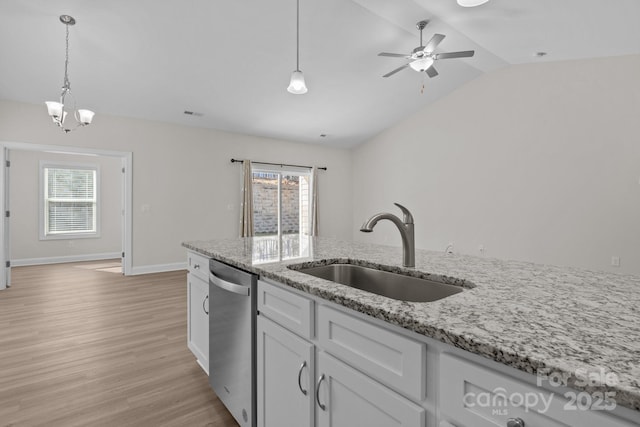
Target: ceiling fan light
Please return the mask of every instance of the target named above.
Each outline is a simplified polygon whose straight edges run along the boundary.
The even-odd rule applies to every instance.
[[[306,86],[303,74],[300,70],[297,70],[292,73],[289,85],[287,89],[289,93],[296,94],[305,94],[308,90]]]
[[[418,72],[423,72],[425,71],[432,66],[434,62],[433,58],[429,57],[426,57],[412,61],[409,65],[411,68]]]
[[[457,0],[458,5],[462,6],[463,7],[474,7],[479,6],[487,2],[489,0]]]

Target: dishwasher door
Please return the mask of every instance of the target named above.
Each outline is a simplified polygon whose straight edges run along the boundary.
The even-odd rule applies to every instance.
[[[256,392],[255,328],[256,320],[256,296],[257,276],[211,259],[210,268],[209,299],[210,303],[209,326],[209,383],[217,395],[241,426],[252,427],[256,426]]]

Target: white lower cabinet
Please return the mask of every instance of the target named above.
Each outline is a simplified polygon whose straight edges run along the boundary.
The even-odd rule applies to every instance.
[[[310,427],[314,425],[313,421],[314,389],[313,385],[314,365],[313,361],[314,351],[314,345],[264,317],[264,315],[259,315],[257,321],[257,388],[258,392],[257,409],[258,427]]]
[[[574,391],[564,392],[560,390],[552,392],[505,375],[488,368],[443,352],[440,358],[440,406],[442,417],[447,420],[442,423],[442,427],[564,427],[568,426],[583,427],[630,427],[635,425],[619,419],[609,413],[606,407],[609,403],[601,401],[589,410],[589,406],[580,408],[582,395],[592,403],[591,394]]]
[[[362,373],[324,352],[320,351],[318,356],[317,365],[318,378],[316,383],[317,391],[317,413],[318,427],[425,427],[425,410]]]
[[[208,373],[209,361],[209,296],[208,283],[198,276],[189,271],[187,277],[188,299],[188,347],[195,356],[203,370]]]
[[[344,316],[335,310],[315,304],[313,300],[263,281],[258,282],[257,353],[257,418],[259,427],[425,427],[425,409],[390,388],[407,389],[417,395],[423,395],[423,380],[408,380],[405,367],[420,367],[412,374],[422,376],[423,345],[414,346],[376,326],[370,327],[360,320]],[[380,345],[380,339],[388,339],[399,348],[391,354]],[[315,323],[322,332],[321,338],[315,337]],[[385,384],[387,377],[391,384]]]

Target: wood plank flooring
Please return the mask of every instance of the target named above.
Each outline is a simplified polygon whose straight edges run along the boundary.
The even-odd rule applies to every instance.
[[[208,379],[187,347],[186,271],[125,277],[104,266],[92,268],[91,262],[12,268],[12,287],[0,292],[0,427],[43,426],[193,426],[238,427],[237,423],[208,386]]]

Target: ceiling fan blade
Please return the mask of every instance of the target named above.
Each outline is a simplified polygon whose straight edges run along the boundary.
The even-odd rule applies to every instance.
[[[434,60],[444,59],[459,58],[470,57],[474,56],[475,51],[471,50],[472,51],[463,51],[455,52],[441,53],[434,55]]]
[[[378,54],[378,56],[395,57],[399,57],[406,58],[409,56],[405,54],[390,53],[384,52],[382,52]]]
[[[445,35],[439,34],[434,34],[434,35],[425,46],[424,51],[425,52],[430,53],[434,51],[436,47],[440,44],[445,37]]]
[[[409,64],[404,64],[403,66],[399,67],[396,69],[382,76],[386,78],[408,67]]]
[[[425,71],[427,75],[431,78],[435,77],[439,74],[436,69],[432,66],[425,70]]]

